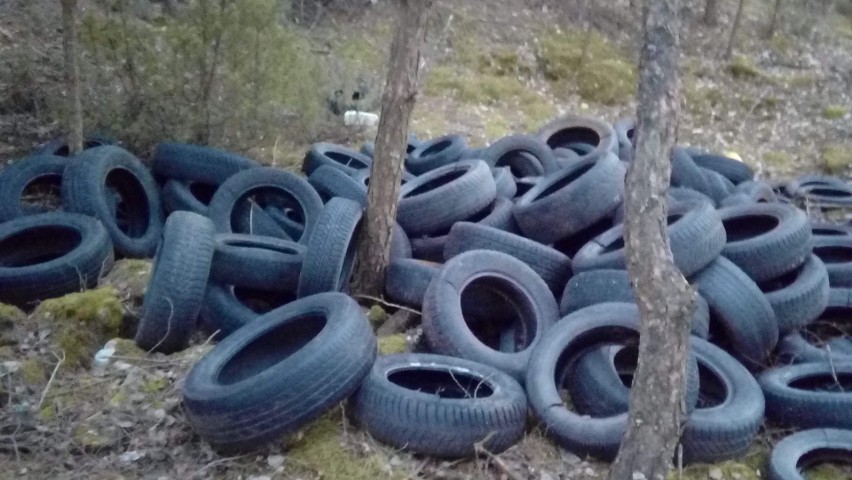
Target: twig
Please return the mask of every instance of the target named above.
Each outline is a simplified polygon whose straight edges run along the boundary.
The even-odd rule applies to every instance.
[[[59,369],[64,362],[66,358],[64,351],[61,351],[62,355],[61,358],[54,353],[53,354],[57,359],[58,361],[54,368],[44,389],[42,393],[38,404],[36,410],[40,411],[45,400],[48,392],[57,374]]]
[[[170,333],[174,311],[174,305],[172,301],[169,297],[164,298],[168,303],[170,308],[170,312],[167,321],[167,328],[165,334],[161,338],[151,349],[146,352],[149,354],[155,350],[164,342]]]
[[[208,469],[214,466],[220,465],[224,463],[231,462],[248,456],[251,454],[244,454],[236,456],[224,458],[215,460],[210,462],[194,473],[187,478],[195,478],[202,474]]]
[[[481,441],[474,444],[476,454],[479,453],[486,455],[494,464],[499,470],[512,480],[523,480],[523,478],[511,469],[499,455],[492,453],[485,448],[484,443],[493,435],[493,431]]]
[[[385,300],[381,298],[373,296],[361,294],[354,294],[353,297],[361,299],[369,300],[380,303],[383,305],[391,307],[408,311],[419,315],[422,313],[415,309],[401,305],[392,303]]]
[[[834,380],[841,392],[845,391],[837,376],[836,369],[834,363],[830,345],[826,344],[825,347],[828,353],[828,359],[831,370],[831,373]]]

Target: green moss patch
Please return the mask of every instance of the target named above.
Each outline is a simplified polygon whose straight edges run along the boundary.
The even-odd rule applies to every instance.
[[[391,335],[378,338],[378,350],[380,355],[389,355],[408,352],[409,348],[408,342],[405,334],[398,334],[394,335]]]
[[[734,78],[741,79],[753,79],[764,76],[762,73],[750,59],[744,56],[738,55],[733,57],[728,65],[727,70]]]
[[[846,144],[834,144],[824,147],[822,151],[822,159],[825,169],[830,173],[838,173],[848,169],[851,164],[852,166],[852,143]]]
[[[26,317],[25,313],[17,307],[10,305],[0,303],[0,323],[7,322],[11,321],[12,322],[20,320]]]
[[[839,105],[829,105],[823,108],[822,115],[823,117],[830,120],[834,120],[843,118],[849,112],[847,108]]]

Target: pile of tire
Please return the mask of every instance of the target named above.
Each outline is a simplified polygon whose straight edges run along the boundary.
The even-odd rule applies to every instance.
[[[200,435],[220,451],[246,451],[293,432],[347,398],[351,420],[380,441],[418,453],[447,457],[474,455],[480,448],[496,454],[519,441],[527,427],[528,411],[552,440],[578,455],[613,459],[626,427],[630,381],[636,365],[639,318],[626,268],[623,232],[624,177],[631,161],[633,122],[608,122],[568,115],[548,123],[533,135],[510,135],[484,148],[470,148],[459,134],[423,141],[409,138],[385,289],[388,301],[420,311],[428,351],[377,357],[375,336],[360,306],[346,293],[370,177],[372,145],[357,151],[327,143],[314,144],[303,159],[305,177],[214,148],[172,143],[158,145],[149,170],[119,146],[95,145],[72,158],[37,154],[0,171],[0,300],[23,305],[87,285],[108,269],[114,255],[156,257],[135,340],[143,349],[168,353],[184,349],[198,328],[220,341],[188,374],[183,391],[188,420]],[[674,263],[699,293],[692,321],[686,402],[688,417],[681,441],[685,463],[721,461],[746,453],[764,421],[806,430],[778,444],[811,459],[826,451],[852,450],[848,437],[852,424],[852,342],[849,337],[852,283],[852,228],[810,220],[794,201],[821,195],[826,204],[848,186],[840,179],[806,176],[778,188],[757,180],[746,164],[690,146],[673,149],[667,228]],[[47,177],[62,187],[62,211],[44,213],[21,201],[26,186]],[[773,455],[769,471],[786,480],[791,456]],[[38,269],[58,270],[62,264],[63,280],[51,284]]]

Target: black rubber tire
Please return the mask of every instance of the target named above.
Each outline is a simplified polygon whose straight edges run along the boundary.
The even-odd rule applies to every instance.
[[[842,334],[848,328],[845,324],[852,325],[852,289],[846,288],[830,288],[826,307],[815,320],[799,330],[789,333],[780,339],[777,349],[777,359],[780,364],[815,362],[827,362],[832,359],[852,361],[852,351],[848,354],[835,349],[836,344],[835,340],[846,340],[830,334],[837,333]],[[827,334],[832,336],[824,338]]]
[[[618,155],[621,161],[630,163],[632,160],[633,140],[633,136],[635,129],[636,122],[632,118],[620,120],[614,123],[613,127],[618,143]]]
[[[828,238],[824,237],[815,240],[813,247],[813,254],[820,258],[823,262],[828,273],[830,288],[848,288],[852,287],[852,238],[848,237],[842,237]]]
[[[85,150],[77,155],[65,170],[62,183],[62,203],[65,210],[95,217],[103,223],[112,240],[116,253],[128,257],[152,257],[163,232],[163,215],[159,188],[148,169],[128,151],[116,146],[103,146]],[[123,199],[118,208],[124,211],[123,225],[119,226],[112,189],[118,190],[118,195]]]
[[[786,184],[784,188],[786,193],[792,198],[801,198],[817,204],[840,205],[848,205],[852,204],[852,188],[844,181],[835,177],[824,175],[805,175]]]
[[[544,177],[536,176],[529,177],[524,177],[515,179],[516,186],[516,190],[515,201],[520,198],[539,183]]]
[[[601,269],[578,273],[569,280],[562,294],[560,304],[560,315],[564,316],[586,307],[601,303],[615,302],[636,303],[628,273],[624,270]],[[696,302],[696,309],[691,322],[691,334],[706,339],[709,334],[710,317],[708,304],[701,295],[697,295]]]
[[[722,255],[732,261],[757,282],[763,282],[777,278],[799,267],[810,256],[813,245],[812,236],[808,219],[804,212],[792,206],[780,204],[754,204],[729,207],[717,210],[725,228],[727,243],[722,251]]]
[[[735,187],[728,179],[713,171],[705,169],[699,167],[705,178],[705,182],[707,186],[707,194],[713,201],[714,205],[719,205],[724,199],[728,197]]]
[[[829,291],[829,282],[828,273],[823,263],[816,255],[811,255],[801,267],[779,278],[759,285],[773,309],[778,323],[779,334],[783,336],[802,327],[816,319],[828,307]]]
[[[61,187],[63,173],[70,160],[65,157],[45,155],[24,158],[0,170],[0,223],[24,216],[39,213],[46,213],[50,210],[44,208],[34,209],[23,204],[22,197],[27,186],[36,182],[44,183],[53,187],[58,191]]]
[[[672,150],[672,156],[671,185],[675,187],[684,187],[692,189],[704,194],[712,198],[706,177],[701,168],[696,165],[689,154],[681,147],[674,147]]]
[[[852,229],[849,225],[826,222],[822,222],[811,220],[811,229],[813,238],[815,243],[830,238],[852,238]]]
[[[639,315],[635,305],[618,303],[607,303],[588,307],[565,317],[552,327],[533,350],[526,372],[525,386],[532,411],[541,424],[542,430],[562,447],[580,457],[589,455],[604,460],[612,460],[616,455],[628,422],[628,413],[624,413],[609,417],[597,418],[581,415],[566,408],[560,393],[562,385],[557,384],[563,372],[567,371],[578,355],[590,348],[606,343],[633,341],[638,337]]]
[[[609,153],[616,155],[618,151],[618,142],[615,132],[610,124],[598,119],[576,115],[567,115],[555,119],[541,127],[535,135],[552,149],[561,148],[567,148],[570,144],[579,142],[586,143],[595,147],[593,151],[580,157],[584,159],[602,157]]]
[[[301,298],[323,292],[348,291],[350,278],[353,270],[359,229],[364,208],[357,203],[343,198],[333,198],[328,202],[318,218],[309,242],[302,266],[298,284],[297,296]]]
[[[766,399],[766,417],[774,422],[799,428],[841,428],[852,429],[852,362],[834,362],[830,363],[810,363],[785,366],[764,371],[758,378]],[[793,385],[797,382],[807,382],[801,389]]]
[[[494,454],[502,452],[519,441],[524,435],[527,412],[526,394],[520,384],[512,377],[492,367],[467,360],[432,354],[398,354],[378,358],[358,391],[350,400],[351,409],[358,424],[379,441],[410,452],[440,457],[457,457],[474,456],[478,451],[478,445]]]
[[[547,244],[570,236],[606,217],[621,203],[623,197],[625,168],[614,154],[606,154],[600,158],[592,157],[579,162],[574,166],[551,174],[516,201],[514,213],[515,218],[522,232],[529,238]]]
[[[113,262],[113,248],[108,234],[100,222],[90,217],[72,213],[52,212],[21,217],[4,223],[0,227],[0,303],[8,303],[27,308],[39,301],[60,296],[96,285],[101,277],[111,269]]]
[[[431,281],[441,268],[441,264],[427,261],[407,258],[403,258],[391,261],[386,272],[385,291],[387,298],[396,303],[418,310],[422,308],[424,295]]]
[[[721,155],[707,153],[690,156],[697,166],[713,171],[723,176],[736,185],[753,180],[754,176],[754,172],[751,167],[744,163]]]
[[[673,206],[669,211],[668,219],[672,221],[667,228],[670,249],[675,264],[685,277],[691,276],[708,265],[719,256],[726,244],[726,234],[720,218],[713,206],[705,202],[682,202]],[[573,258],[572,269],[577,273],[585,271],[604,268],[611,269],[626,269],[626,258],[624,246],[624,225],[620,224],[595,238],[580,249]]]
[[[70,150],[65,137],[59,137],[44,143],[36,147],[30,154],[32,156],[53,155],[51,156],[71,157]],[[117,143],[114,140],[100,135],[85,136],[83,142],[83,150],[85,150],[106,145],[113,145]]]
[[[802,473],[806,468],[825,462],[844,462],[849,465],[852,455],[852,430],[845,430],[833,428],[811,429],[798,432],[784,438],[777,443],[770,454],[767,471],[769,480],[802,480],[806,478]]]
[[[460,160],[467,149],[467,144],[465,138],[457,134],[452,134],[422,142],[407,158],[405,162],[405,169],[416,175],[421,175],[429,171],[452,164]]]
[[[412,258],[412,250],[409,237],[402,227],[398,223],[394,223],[390,249],[390,260],[405,258]]]
[[[227,285],[258,289],[295,292],[299,281],[299,276],[307,247],[296,242],[254,235],[238,234],[218,234],[215,238],[215,248],[210,275],[211,280]]]
[[[216,227],[218,233],[230,233],[235,232],[232,223],[235,214],[242,218],[240,214],[240,206],[246,203],[245,198],[257,192],[274,192],[278,195],[284,195],[291,204],[291,208],[297,209],[304,222],[304,229],[301,235],[293,240],[306,244],[310,236],[311,231],[323,206],[321,198],[310,184],[303,178],[289,172],[269,167],[261,167],[244,171],[233,176],[220,186],[210,203],[209,214]]]
[[[184,349],[195,327],[197,317],[203,301],[211,267],[214,249],[214,227],[210,219],[191,212],[178,211],[168,217],[144,299],[142,311],[135,339],[136,344],[144,350],[170,353]]]
[[[190,211],[207,217],[209,213],[209,203],[215,193],[217,186],[182,180],[168,179],[165,183],[162,190],[162,203],[167,215],[176,211]]]
[[[710,197],[703,193],[687,187],[672,187],[668,189],[667,193],[669,197],[678,202],[689,201],[706,201],[712,205],[713,201]]]
[[[322,165],[314,170],[308,178],[308,182],[316,189],[322,199],[327,202],[329,198],[340,197],[345,198],[356,202],[362,205],[366,205],[367,195],[367,187],[363,184],[342,170],[338,168],[328,165]]]
[[[510,199],[514,198],[517,193],[517,186],[509,168],[507,167],[499,167],[491,170],[495,181],[496,191],[496,196]]]
[[[323,142],[312,144],[304,159],[302,168],[306,175],[310,175],[321,166],[326,165],[338,169],[351,176],[356,174],[362,170],[369,170],[372,165],[372,158],[358,152],[339,145]]]
[[[733,192],[724,200],[720,203],[720,207],[736,205],[735,201],[740,201],[740,203],[772,203],[777,202],[777,196],[768,183],[760,181],[746,181],[736,186]],[[737,200],[732,199],[737,196]]]
[[[831,341],[825,343],[830,347],[830,349],[822,348],[809,342],[803,335],[801,331],[797,331],[788,334],[780,339],[777,349],[779,364],[783,365],[815,362],[816,363],[847,362],[852,362],[852,352],[848,353],[834,348]]]
[[[778,324],[772,307],[757,285],[739,268],[724,257],[720,257],[690,280],[709,304],[711,315],[711,325],[717,322],[730,346],[733,355],[751,370],[765,367],[765,361],[778,341]]]
[[[294,291],[288,292],[277,292],[247,289],[212,282],[208,285],[199,315],[199,325],[210,334],[216,333],[215,340],[221,340],[249,322],[253,321],[262,315],[296,300]]]
[[[566,282],[571,275],[571,259],[554,249],[512,233],[483,225],[464,222],[459,222],[452,227],[444,250],[444,260],[449,260],[464,252],[475,250],[487,250],[501,252],[512,256],[523,262],[539,275],[554,295],[558,295],[564,287]]]
[[[482,154],[482,158],[491,168],[508,167],[514,177],[539,176],[559,170],[554,156],[553,151],[548,145],[538,138],[527,135],[511,135],[502,138],[489,146]],[[523,152],[528,155],[519,155]]]
[[[746,454],[756,437],[763,422],[765,407],[764,397],[757,382],[744,366],[720,348],[706,341],[692,337],[691,348],[699,364],[700,381],[699,405],[687,419],[681,439],[684,463],[713,463],[738,458]],[[703,397],[722,395],[717,405],[704,407]],[[716,386],[721,392],[716,391],[706,375],[714,375]]]
[[[476,250],[460,254],[447,262],[430,283],[423,300],[423,331],[434,352],[468,359],[491,365],[522,381],[531,351],[558,317],[558,308],[552,294],[542,279],[527,265],[505,253],[485,250]],[[517,348],[510,352],[503,352],[479,339],[466,322],[462,305],[466,289],[476,281],[486,287],[488,291],[503,297],[511,312],[506,312],[508,322],[492,321],[488,326],[498,334],[514,328]]]
[[[157,145],[153,157],[152,170],[154,174],[160,175],[165,177],[200,182],[212,185],[220,185],[232,176],[241,171],[260,166],[256,161],[236,154],[219,149],[205,146],[177,143],[161,143]]]
[[[264,315],[228,336],[196,364],[186,378],[183,388],[183,401],[189,421],[198,434],[217,450],[227,452],[254,450],[289,433],[295,432],[354,393],[370,370],[377,355],[376,340],[371,327],[359,305],[346,295],[338,293],[324,293],[298,300]]]
[[[448,238],[447,234],[434,237],[421,237],[410,239],[412,250],[412,258],[432,262],[443,263],[443,252]]]
[[[490,170],[486,164],[479,160],[466,160],[431,171],[406,184],[402,188],[398,211],[397,220],[410,237],[428,235],[448,229],[455,223],[472,217],[492,203],[496,197],[496,186]]]

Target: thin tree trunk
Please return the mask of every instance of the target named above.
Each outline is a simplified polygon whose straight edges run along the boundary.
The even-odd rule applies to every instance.
[[[716,26],[719,22],[719,0],[706,0],[703,19],[704,23],[711,26]]]
[[[777,24],[782,1],[780,0],[776,0],[774,6],[771,21],[769,28],[767,32],[767,38],[771,39],[774,35],[777,28]]]
[[[728,42],[726,49],[725,55],[725,59],[730,59],[734,48],[735,38],[740,26],[742,14],[744,6],[745,0],[739,0],[738,5],[733,24]]]
[[[383,292],[385,271],[388,263],[393,228],[395,221],[411,114],[415,105],[418,86],[422,47],[424,43],[427,19],[432,7],[432,0],[398,0],[398,24],[391,46],[389,69],[383,96],[381,114],[377,135],[366,209],[357,252],[357,267],[354,275],[355,291],[367,295],[379,296]]]
[[[646,0],[643,14],[645,37],[639,67],[636,143],[634,157],[626,180],[625,229],[627,264],[641,318],[638,368],[635,373],[630,395],[630,420],[618,455],[610,470],[610,480],[638,479],[664,480],[670,467],[685,419],[684,395],[686,362],[689,346],[689,325],[695,303],[695,293],[673,263],[666,233],[667,215],[666,195],[671,171],[671,152],[676,136],[680,84],[677,67],[679,52],[680,0]]]
[[[77,0],[61,0],[61,4],[63,28],[64,79],[67,101],[67,109],[65,121],[66,136],[70,154],[73,155],[81,151],[83,147],[83,125],[81,95],[79,68],[76,50],[76,22],[75,15],[77,7]]]

